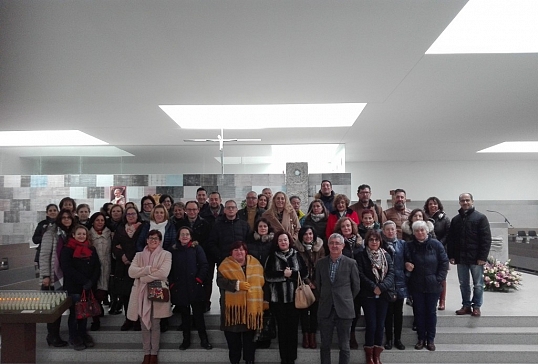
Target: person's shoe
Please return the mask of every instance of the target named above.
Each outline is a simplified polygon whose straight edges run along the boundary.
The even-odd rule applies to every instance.
[[[149,364],[158,364],[158,356],[156,355],[150,355],[150,359]]]
[[[305,348],[309,348],[310,344],[309,339],[309,337],[308,333],[303,333],[302,347]]]
[[[74,350],[79,351],[86,349],[86,347],[83,341],[80,337],[76,337],[75,339],[69,341],[72,346],[73,344]]]
[[[317,347],[316,337],[316,333],[310,333],[309,343],[310,345],[308,346],[312,349],[316,349]]]
[[[141,331],[141,323],[139,318],[138,320],[134,322],[133,327],[133,331]]]
[[[95,344],[92,337],[90,335],[86,334],[87,335],[84,335],[82,339],[85,346],[89,348],[94,347],[95,345]]]
[[[434,343],[432,342],[428,342],[428,344],[426,346],[427,350],[431,351],[435,351],[436,349],[436,347]]]
[[[419,340],[415,345],[415,349],[418,350],[422,350],[424,348],[425,344],[424,340]]]
[[[462,306],[462,308],[458,310],[455,311],[456,315],[465,315],[473,313],[471,307],[466,306]]]
[[[93,331],[98,331],[100,328],[100,321],[95,321],[91,323],[90,330]]]
[[[349,345],[350,343],[350,349],[358,349],[358,343],[356,339],[356,336],[354,331],[352,331],[350,335],[350,340]]]
[[[471,316],[476,317],[480,317],[481,315],[481,311],[479,307],[474,307],[472,311]]]
[[[150,362],[150,355],[144,355],[144,358],[142,363],[140,364],[149,364]]]
[[[209,342],[207,339],[202,339],[201,342],[201,347],[205,348],[207,350],[211,350],[213,347]]]
[[[179,350],[183,350],[181,351],[187,350],[190,346],[190,341],[185,341],[185,339],[179,347]]]
[[[387,350],[391,350],[393,346],[393,341],[391,340],[387,340],[384,346],[385,349]]]
[[[122,331],[128,331],[132,329],[134,325],[134,322],[128,319],[126,319],[120,329]]]
[[[47,335],[46,339],[48,346],[59,347],[63,347],[68,345],[68,342],[61,339],[62,338],[58,335],[54,335],[48,334],[50,335]]]
[[[401,340],[395,340],[394,343],[394,347],[395,347],[399,350],[405,350],[405,346],[402,344]]]

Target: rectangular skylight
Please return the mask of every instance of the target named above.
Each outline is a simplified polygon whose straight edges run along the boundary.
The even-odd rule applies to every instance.
[[[491,147],[486,148],[476,152],[479,153],[538,153],[538,141],[520,141],[518,142],[503,142],[498,144]]]
[[[70,146],[93,145],[107,145],[108,143],[82,132],[78,130],[44,130],[40,131],[0,131],[0,146]]]
[[[365,103],[333,103],[331,104],[283,104],[261,105],[160,105],[158,106],[182,128],[195,129],[249,129],[321,127],[349,127],[353,125],[366,105]]]
[[[479,53],[538,53],[538,0],[470,0],[426,52],[426,54],[456,54]]]

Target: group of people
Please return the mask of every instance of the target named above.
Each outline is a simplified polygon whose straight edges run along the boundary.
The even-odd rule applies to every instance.
[[[340,363],[349,363],[350,350],[359,348],[354,330],[362,308],[366,324],[364,347],[367,364],[380,363],[382,349],[406,349],[401,340],[404,299],[412,299],[414,318],[418,339],[415,349],[435,350],[436,311],[445,309],[446,283],[449,262],[458,266],[463,305],[456,313],[480,316],[482,301],[481,265],[486,261],[491,241],[487,219],[474,209],[472,195],[466,193],[459,196],[461,209],[451,223],[437,197],[428,198],[423,209],[410,210],[405,207],[405,190],[394,190],[393,207],[384,211],[371,200],[371,188],[367,185],[358,186],[358,203],[351,205],[348,196],[334,193],[331,182],[325,180],[305,214],[300,209],[300,198],[265,188],[260,195],[253,191],[247,193],[244,207],[239,209],[234,199],[222,203],[220,194],[199,188],[194,200],[176,203],[170,195],[161,195],[158,204],[152,196],[145,196],[140,200],[141,210],[131,201],[104,205],[102,210],[91,215],[89,205],[78,205],[69,197],[47,207],[47,219],[38,224],[33,241],[39,245],[38,260],[43,289],[65,289],[75,305],[84,291],[92,292],[100,303],[108,302],[110,315],[125,312],[126,318],[120,329],[142,331],[145,364],[158,362],[160,333],[169,329],[168,319],[175,311],[181,315],[183,340],[178,349],[187,350],[191,344],[191,330],[195,323],[201,346],[208,350],[212,348],[205,326],[204,313],[210,310],[214,274],[220,293],[221,328],[225,334],[231,363],[254,363],[256,348],[269,348],[276,327],[281,364],[293,364],[297,358],[299,323],[302,331],[302,348],[318,348],[316,331],[321,335],[320,354],[322,364],[330,363],[330,350],[334,328],[339,336]],[[85,320],[77,320],[72,308],[68,319],[69,343],[78,351],[94,345]],[[316,299],[310,307],[298,310],[295,305],[295,293],[301,281],[310,287]],[[148,284],[160,280],[170,288],[170,299],[166,303],[148,299]],[[49,345],[64,346],[68,343],[60,338],[60,319],[47,325]],[[90,330],[100,330],[100,318],[94,316]],[[471,295],[469,271],[473,280],[473,299]]]

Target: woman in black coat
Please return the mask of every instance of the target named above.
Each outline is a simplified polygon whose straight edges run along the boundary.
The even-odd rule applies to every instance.
[[[386,315],[389,303],[389,298],[388,293],[394,291],[394,272],[392,259],[389,254],[385,250],[381,248],[382,238],[379,232],[374,230],[369,230],[365,237],[365,249],[354,256],[358,264],[361,288],[359,294],[361,305],[364,311],[364,316],[366,325],[365,332],[365,341],[364,348],[367,364],[380,363],[380,355],[383,350],[383,335]]]
[[[96,287],[99,278],[101,273],[99,257],[94,247],[90,245],[88,238],[89,234],[88,230],[85,226],[79,225],[73,231],[72,237],[68,241],[67,245],[62,248],[60,255],[60,262],[64,276],[64,283],[63,287],[68,293],[72,300],[68,319],[69,337],[69,342],[73,345],[75,350],[82,350],[88,347],[94,347],[93,339],[87,333],[87,319],[76,319],[75,303],[79,301],[83,292],[90,294],[92,287]]]
[[[180,310],[183,328],[183,341],[179,348],[181,350],[185,350],[189,348],[191,343],[191,319],[190,312],[191,306],[201,342],[201,346],[208,350],[212,349],[212,345],[209,343],[204,319],[205,303],[205,292],[203,286],[204,278],[207,276],[208,264],[206,256],[202,248],[197,241],[192,241],[192,231],[187,225],[179,228],[177,235],[177,241],[172,247],[170,251],[172,255],[172,266],[169,278],[172,297],[172,304],[177,305]]]
[[[436,306],[439,295],[442,290],[442,282],[446,280],[448,265],[448,257],[441,243],[437,240],[430,237],[428,227],[424,221],[415,221],[412,226],[414,237],[412,241],[405,244],[405,268],[411,274],[408,283],[408,289],[412,295],[414,303],[413,307],[418,337],[418,341],[414,349],[421,350],[425,345],[431,352],[436,349],[434,342],[436,332],[437,314]]]

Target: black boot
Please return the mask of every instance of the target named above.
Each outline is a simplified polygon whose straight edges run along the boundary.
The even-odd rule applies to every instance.
[[[384,347],[387,350],[391,350],[393,346],[393,341],[387,339],[385,344]]]
[[[60,336],[60,331],[61,317],[58,318],[58,319],[51,323],[47,323],[47,328],[48,334],[46,338],[46,339],[48,346],[61,347],[67,346],[67,341],[62,340]]]
[[[160,331],[161,333],[165,333],[169,328],[169,322],[168,318],[162,318],[160,321]]]
[[[190,347],[191,341],[190,343],[191,335],[190,331],[183,331],[183,341],[181,345],[179,346],[179,350],[186,350]]]
[[[203,333],[199,333],[199,334],[201,341],[201,346],[207,350],[211,350],[213,348],[211,344],[209,343],[207,333],[205,332],[201,332]]]

